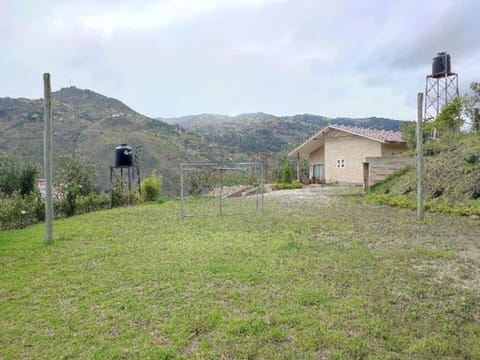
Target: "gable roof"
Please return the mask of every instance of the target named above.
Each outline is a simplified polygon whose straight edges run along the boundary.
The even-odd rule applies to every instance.
[[[290,156],[299,153],[302,155],[310,153],[324,143],[326,133],[330,130],[338,130],[349,134],[366,138],[375,141],[383,143],[404,143],[401,136],[401,133],[397,131],[375,129],[373,128],[364,128],[355,126],[337,125],[329,125],[321,130],[301,145],[289,153]]]

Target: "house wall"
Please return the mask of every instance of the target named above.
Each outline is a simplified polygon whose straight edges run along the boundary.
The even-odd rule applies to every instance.
[[[326,134],[325,143],[325,177],[327,182],[333,182],[363,184],[363,162],[366,156],[373,157],[382,156],[382,145],[380,142],[334,130],[336,131],[330,131]],[[344,160],[344,168],[338,168],[337,166],[337,160]]]
[[[386,157],[390,157],[399,155],[407,150],[407,145],[404,143],[388,143],[384,144],[381,144],[382,148],[382,156]]]
[[[310,154],[309,159],[309,179],[313,179],[313,165],[318,164],[324,164],[325,162],[325,157],[324,146],[322,146]]]

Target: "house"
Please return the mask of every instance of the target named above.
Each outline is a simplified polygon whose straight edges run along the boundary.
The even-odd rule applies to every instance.
[[[363,184],[368,186],[368,165],[365,170],[366,158],[389,158],[396,157],[407,149],[406,143],[402,140],[400,132],[350,126],[328,125],[293,151],[288,155],[297,157],[297,169],[300,157],[309,159],[309,179],[314,182],[325,183],[347,183],[359,185]],[[367,174],[363,171],[367,170]]]

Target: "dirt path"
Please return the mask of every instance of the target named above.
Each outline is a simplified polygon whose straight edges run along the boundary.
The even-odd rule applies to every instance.
[[[313,186],[308,186],[301,189],[296,189],[275,191],[264,194],[265,198],[268,202],[270,200],[295,205],[299,205],[303,204],[311,206],[328,204],[335,200],[340,194],[352,193],[358,193],[359,189],[351,186],[333,186],[315,185]]]

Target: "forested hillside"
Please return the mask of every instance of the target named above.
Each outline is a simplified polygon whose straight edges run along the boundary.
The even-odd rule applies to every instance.
[[[141,147],[140,169],[145,176],[153,169],[158,169],[164,178],[164,189],[168,192],[172,192],[176,186],[177,171],[181,162],[201,162],[216,161],[227,154],[231,157],[236,155],[229,148],[205,141],[199,136],[173,125],[141,115],[119,101],[96,93],[92,91],[71,87],[52,93],[54,134],[54,155],[76,154],[91,160],[97,172],[97,183],[101,189],[106,189],[108,185],[109,166],[113,165],[115,146],[126,142],[134,148]],[[43,100],[1,98],[0,103],[0,150],[35,164],[41,169],[43,154]]]
[[[163,121],[181,126],[204,137],[209,140],[224,145],[233,146],[240,152],[251,154],[262,152],[268,152],[275,153],[290,150],[322,128],[330,124],[351,125],[390,130],[399,130],[401,121],[383,118],[370,117],[366,118],[330,118],[322,116],[307,114],[280,117],[263,113],[246,113],[232,117],[213,114],[206,114],[176,118],[160,119]]]
[[[114,150],[117,145],[126,143],[135,148],[139,147],[141,173],[146,176],[153,169],[159,170],[164,179],[164,191],[171,194],[178,188],[178,173],[181,162],[206,162],[245,161],[258,152],[269,152],[275,155],[284,154],[326,125],[334,123],[399,130],[400,121],[378,118],[353,119],[339,118],[333,119],[309,114],[281,117],[262,113],[242,114],[234,117],[207,114],[168,119],[155,119],[139,114],[118,100],[87,90],[69,86],[53,93],[54,149],[55,156],[74,154],[81,156],[92,162],[96,170],[99,189],[108,189],[109,166],[113,165]],[[42,100],[0,98],[0,151],[33,163],[41,170],[43,155],[43,125],[44,109]]]

